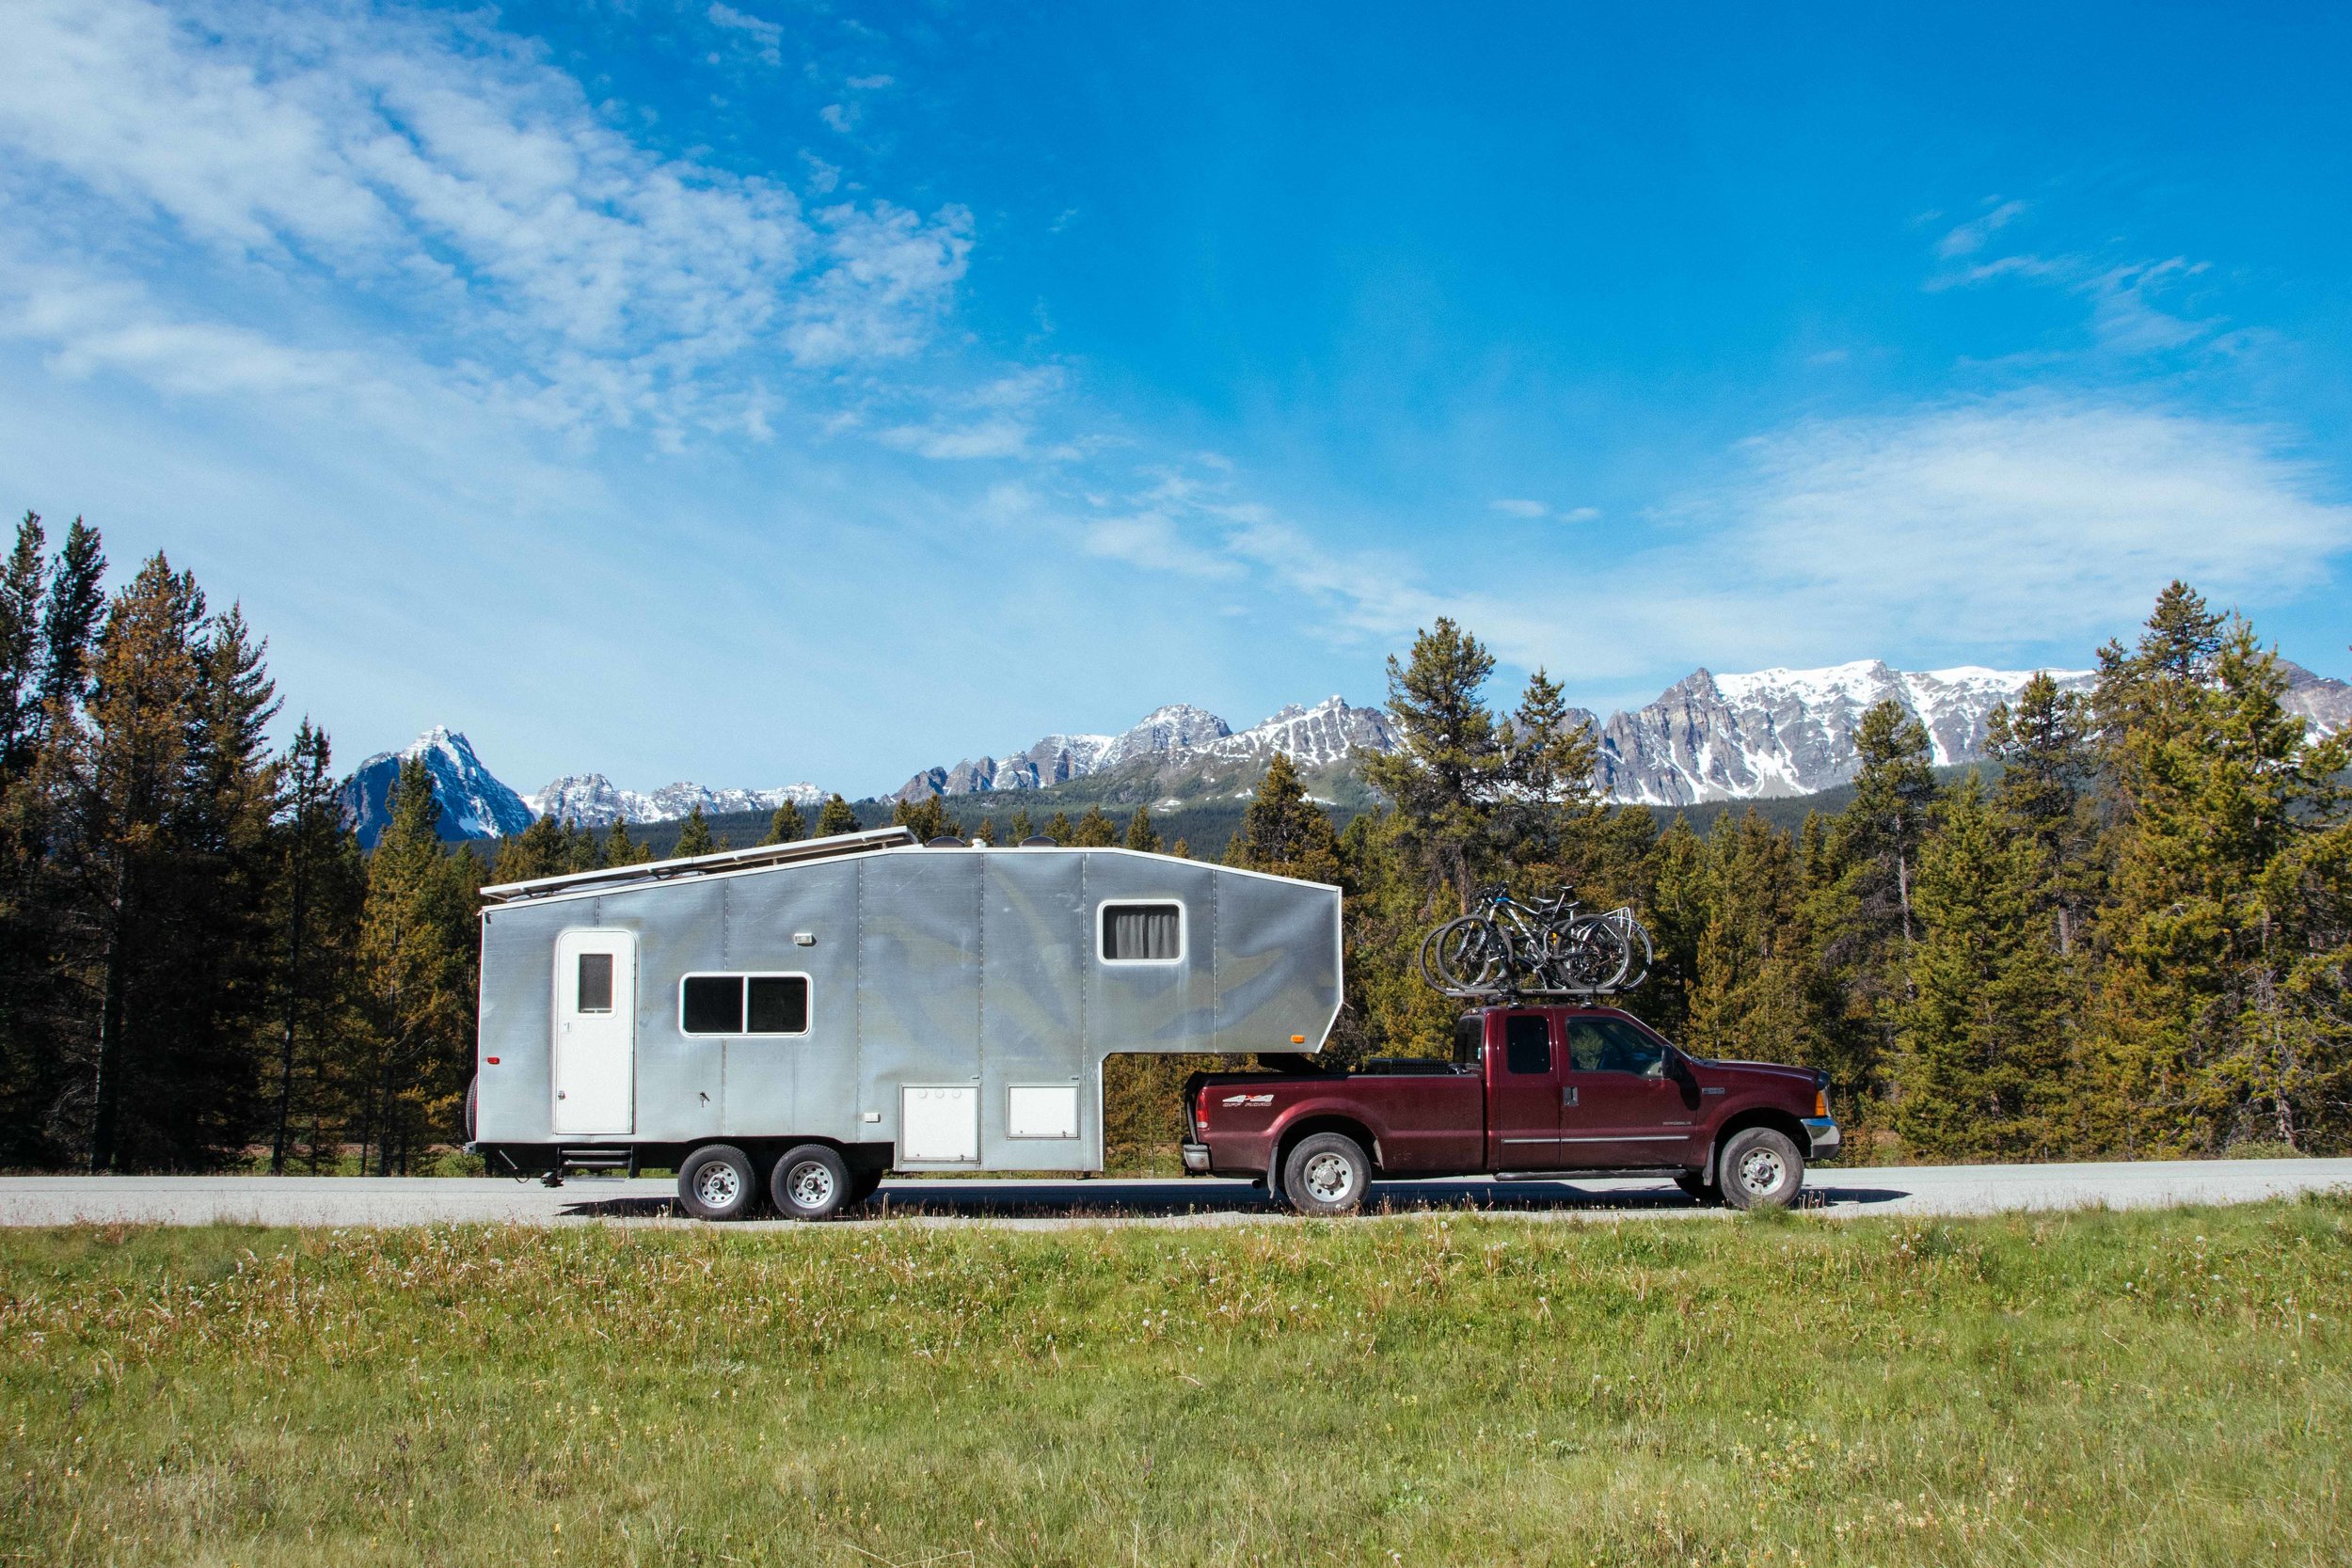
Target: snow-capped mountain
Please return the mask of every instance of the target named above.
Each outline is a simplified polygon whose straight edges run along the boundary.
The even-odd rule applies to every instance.
[[[1773,670],[1717,676],[1702,668],[1639,710],[1615,713],[1598,728],[1601,784],[1611,800],[1667,805],[1810,794],[1850,781],[1856,767],[1852,737],[1864,713],[1881,701],[1894,700],[1926,727],[1935,765],[1978,761],[1983,754],[1986,720],[1995,705],[2012,700],[2033,674],[1970,666],[1925,673],[1899,672],[1874,659],[1810,671]],[[2054,673],[2063,686],[2088,686],[2087,673]]]
[[[2288,687],[2281,703],[2285,708],[2303,717],[2312,733],[2330,736],[2352,722],[2352,684],[2322,676],[2281,657],[2279,670],[2287,676]]]
[[[825,792],[813,784],[798,783],[772,789],[712,788],[689,782],[673,783],[648,794],[616,787],[601,772],[562,776],[523,799],[534,816],[550,816],[592,828],[604,828],[618,820],[634,825],[687,818],[698,805],[707,816],[759,811],[772,812],[788,800],[805,809],[821,803]]]
[[[343,814],[363,847],[372,847],[389,820],[388,798],[404,762],[421,755],[430,770],[439,812],[436,829],[443,840],[496,837],[524,830],[532,818],[532,810],[513,789],[495,777],[479,760],[465,735],[437,725],[401,752],[378,753],[362,762],[346,782],[342,793]]]
[[[1352,707],[1335,696],[1311,709],[1291,705],[1252,729],[1235,733],[1219,716],[1184,703],[1162,706],[1117,736],[1053,736],[1002,760],[985,756],[924,770],[900,786],[896,798],[912,800],[932,796],[1039,788],[1150,759],[1162,768],[1180,768],[1191,762],[1263,763],[1277,751],[1286,752],[1304,768],[1335,763],[1359,745],[1385,752],[1393,745],[1383,712]]]

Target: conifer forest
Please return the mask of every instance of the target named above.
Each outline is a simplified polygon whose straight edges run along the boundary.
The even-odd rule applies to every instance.
[[[1146,810],[977,825],[983,836],[1221,855],[1232,864],[1341,884],[1346,894],[1347,995],[1332,1046],[1344,1058],[1444,1054],[1455,1005],[1423,986],[1412,964],[1422,935],[1495,882],[1534,896],[1568,883],[1590,908],[1631,904],[1657,942],[1654,974],[1624,1005],[1697,1055],[1804,1063],[1828,1070],[1851,1160],[2000,1161],[2352,1151],[2352,817],[2346,737],[2314,738],[2280,703],[2286,681],[2255,627],[2175,582],[2135,634],[2096,650],[2096,683],[2076,692],[2041,676],[1992,720],[1989,765],[1951,783],[1931,770],[1928,736],[1892,703],[1866,716],[1851,803],[1785,832],[1756,813],[1720,815],[1708,832],[1596,798],[1594,741],[1544,671],[1505,706],[1489,696],[1495,661],[1470,630],[1440,619],[1389,664],[1389,707],[1402,748],[1360,763],[1385,804],[1337,829],[1279,754],[1229,845],[1167,844]],[[544,818],[483,857],[437,840],[431,781],[421,762],[404,771],[381,842],[364,854],[343,821],[331,739],[305,718],[287,731],[262,634],[159,554],[109,591],[101,537],[78,519],[57,539],[28,514],[0,581],[0,1168],[421,1172],[449,1166],[473,1056],[477,890],[482,884],[649,858],[621,824],[600,832]],[[1179,1061],[1113,1075],[1107,1117],[1114,1156],[1172,1136]],[[772,841],[856,826],[838,796],[808,819],[789,804],[775,814]],[[922,837],[963,829],[936,800],[898,809]],[[723,847],[697,815],[678,852]]]

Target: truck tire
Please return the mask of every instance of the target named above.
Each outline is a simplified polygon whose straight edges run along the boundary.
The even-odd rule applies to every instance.
[[[1687,1172],[1674,1178],[1677,1187],[1687,1195],[1703,1204],[1721,1201],[1722,1194],[1704,1172]]]
[[[1736,1210],[1791,1207],[1803,1186],[1804,1160],[1792,1140],[1770,1128],[1755,1127],[1739,1132],[1725,1144],[1717,1168],[1723,1199]]]
[[[828,1145],[807,1144],[791,1148],[775,1161],[769,1190],[777,1213],[788,1218],[812,1221],[829,1218],[850,1203],[854,1180],[840,1154]]]
[[[694,1150],[679,1166],[677,1179],[678,1201],[691,1216],[709,1221],[732,1221],[749,1216],[759,1197],[759,1185],[753,1163],[741,1149],[727,1145],[709,1145]]]
[[[1362,1205],[1370,1184],[1372,1164],[1359,1142],[1338,1132],[1317,1132],[1303,1138],[1291,1149],[1283,1164],[1282,1193],[1288,1204],[1301,1213],[1312,1217],[1336,1217],[1351,1213]]]

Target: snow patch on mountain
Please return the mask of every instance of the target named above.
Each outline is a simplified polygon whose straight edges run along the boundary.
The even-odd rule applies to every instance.
[[[564,775],[523,799],[534,817],[550,816],[592,828],[608,827],[616,820],[638,825],[683,819],[699,807],[706,816],[776,810],[787,800],[803,809],[820,805],[825,793],[814,784],[798,783],[772,789],[712,788],[689,782],[673,783],[650,793],[617,788],[601,773]]]
[[[521,832],[533,816],[526,801],[482,765],[465,735],[437,725],[398,752],[380,752],[363,761],[345,783],[342,798],[344,819],[365,847],[373,847],[389,820],[389,797],[405,762],[421,757],[428,767],[438,809],[436,831],[443,840],[483,839]]]
[[[1287,752],[1303,768],[1336,763],[1358,746],[1385,752],[1394,745],[1385,716],[1380,710],[1353,708],[1336,695],[1311,708],[1291,705],[1253,728],[1236,734],[1221,717],[1192,705],[1175,704],[1157,708],[1118,736],[1052,736],[1001,761],[986,756],[919,771],[897,791],[897,799],[914,800],[930,797],[1038,788],[1149,759],[1169,768],[1205,759],[1263,764],[1277,751]]]

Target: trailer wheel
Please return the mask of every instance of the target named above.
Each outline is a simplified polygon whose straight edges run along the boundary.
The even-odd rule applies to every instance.
[[[866,1202],[878,1190],[886,1173],[881,1168],[852,1170],[849,1193],[843,1207],[853,1207]]]
[[[777,1212],[787,1218],[817,1221],[832,1215],[850,1203],[854,1180],[839,1153],[826,1145],[805,1144],[787,1149],[774,1164],[769,1190]]]
[[[677,1180],[679,1201],[691,1215],[707,1221],[731,1221],[748,1216],[758,1196],[758,1182],[752,1162],[743,1151],[731,1146],[712,1145],[696,1149],[679,1167]]]
[[[1370,1183],[1371,1164],[1361,1146],[1351,1138],[1337,1132],[1316,1132],[1299,1141],[1284,1161],[1282,1189],[1290,1206],[1308,1216],[1333,1217],[1353,1212],[1362,1205]]]
[[[469,1082],[464,1103],[464,1131],[469,1143],[478,1140],[478,1108],[479,1076],[477,1072]]]
[[[1794,1203],[1803,1184],[1804,1162],[1794,1143],[1784,1134],[1768,1128],[1756,1127],[1737,1132],[1724,1147],[1718,1168],[1722,1198],[1734,1209],[1788,1208]]]

